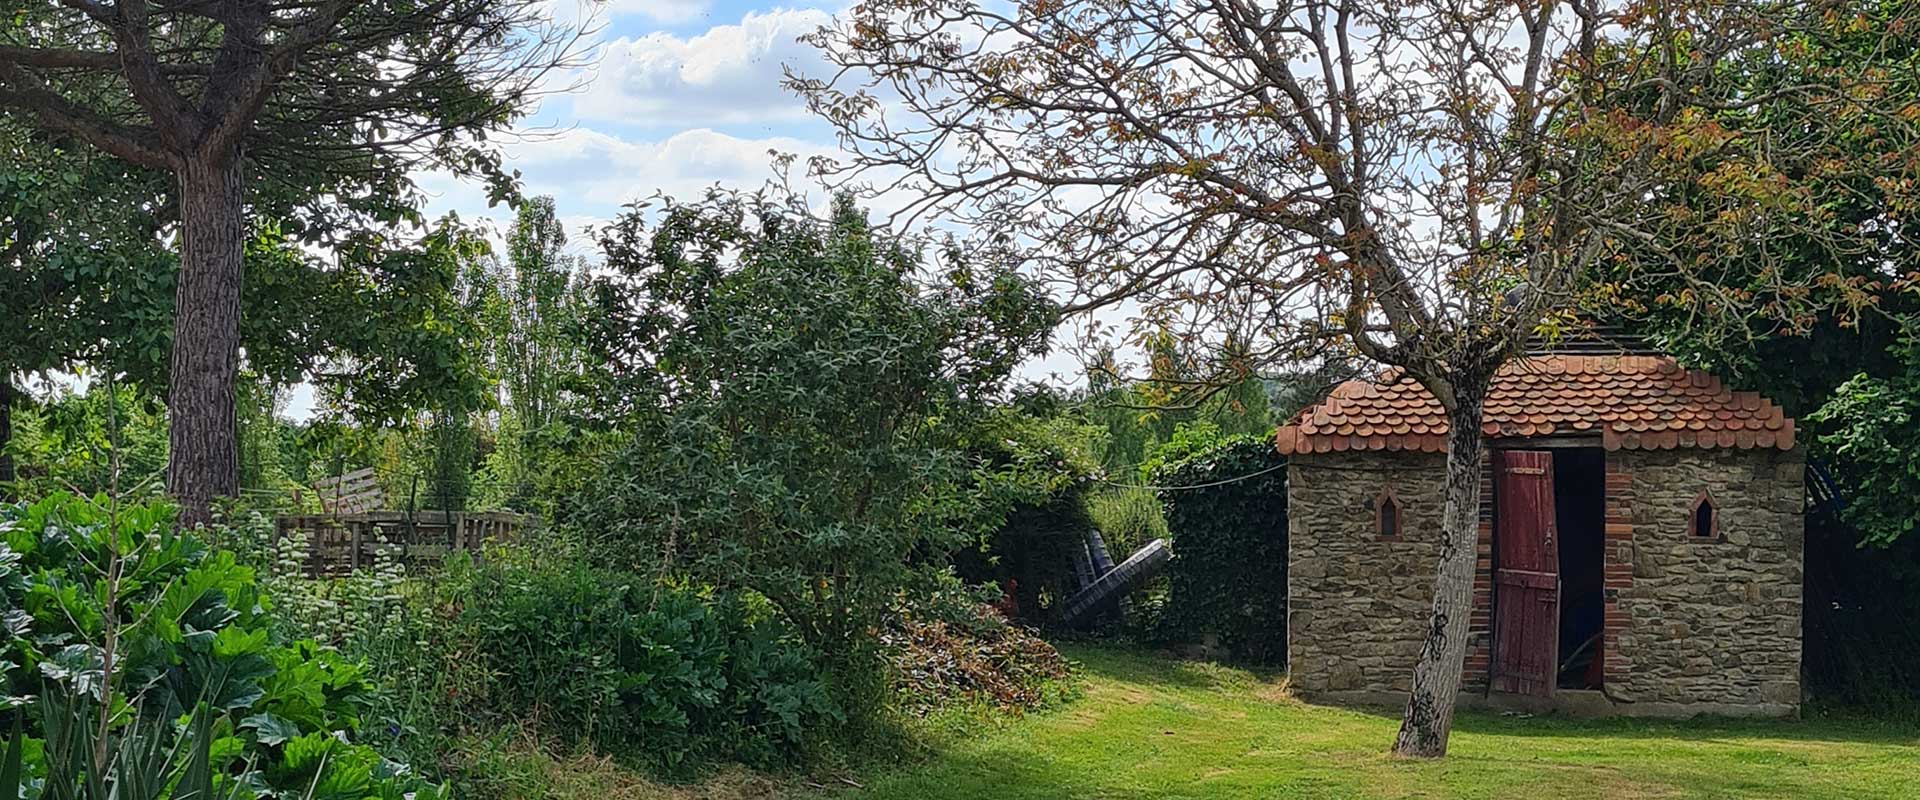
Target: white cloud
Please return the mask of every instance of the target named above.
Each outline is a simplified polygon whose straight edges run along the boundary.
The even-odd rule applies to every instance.
[[[561,200],[563,212],[598,214],[660,191],[687,199],[714,183],[736,188],[756,188],[772,177],[773,152],[798,154],[801,158],[824,151],[820,145],[785,137],[745,139],[702,128],[681,131],[659,141],[631,141],[598,131],[582,128],[514,145],[508,149],[509,164],[523,172],[529,194],[552,194]]]
[[[705,14],[711,7],[711,0],[546,0],[545,11],[554,20],[569,23],[591,20],[599,22],[607,22],[626,17],[642,17],[658,23],[671,25],[688,23]]]
[[[742,138],[702,128],[677,132],[657,140],[631,140],[588,128],[577,128],[517,141],[504,146],[505,166],[520,171],[526,196],[553,195],[571,236],[578,242],[580,225],[613,219],[624,204],[664,193],[682,200],[693,200],[711,186],[755,190],[774,178],[774,153],[792,154],[802,159],[831,151],[831,146],[786,137]],[[502,208],[487,208],[483,186],[435,171],[414,176],[428,197],[431,215],[456,212],[469,221],[487,221],[503,231],[511,213]],[[804,165],[794,166],[795,181],[804,178]]]
[[[806,73],[819,74],[825,65],[813,48],[797,39],[831,21],[829,13],[817,9],[783,10],[747,14],[739,24],[720,25],[686,39],[662,31],[605,44],[604,57],[590,88],[574,99],[573,111],[584,119],[613,120],[635,125],[689,126],[800,119],[806,115],[803,103],[781,86],[783,65],[792,65]]]

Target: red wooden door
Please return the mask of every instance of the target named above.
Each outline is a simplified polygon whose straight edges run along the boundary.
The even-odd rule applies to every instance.
[[[1551,452],[1500,450],[1493,453],[1495,472],[1495,509],[1494,642],[1493,687],[1496,691],[1545,696],[1551,695],[1556,684],[1559,583]]]

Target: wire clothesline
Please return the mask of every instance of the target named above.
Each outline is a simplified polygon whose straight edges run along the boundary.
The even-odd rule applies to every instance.
[[[1122,488],[1131,488],[1158,491],[1176,491],[1209,488],[1229,484],[1254,478],[1283,469],[1288,465],[1284,463],[1244,475],[1204,483],[1178,486],[1164,486],[1129,484],[1099,479],[1095,479],[1097,482]]]

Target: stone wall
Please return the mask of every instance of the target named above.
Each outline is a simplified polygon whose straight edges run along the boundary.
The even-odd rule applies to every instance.
[[[1799,700],[1803,463],[1797,450],[1678,450],[1608,452],[1605,539],[1606,612],[1604,648],[1606,690],[1614,712],[1658,715],[1698,713],[1792,713]],[[1292,685],[1301,695],[1391,702],[1407,688],[1430,606],[1444,491],[1444,455],[1400,452],[1350,452],[1294,456],[1289,469],[1289,671]],[[1484,479],[1480,556],[1463,691],[1483,694],[1488,678],[1491,489]],[[1709,541],[1688,540],[1687,523],[1694,501],[1704,491],[1713,497],[1720,515],[1719,536]],[[1376,532],[1375,503],[1389,489],[1402,506],[1403,533],[1399,540],[1382,541]]]
[[[1609,492],[1624,506],[1611,522],[1606,550],[1608,615],[1607,691],[1615,700],[1685,711],[1732,711],[1735,707],[1790,714],[1800,701],[1804,463],[1798,451],[1715,449],[1666,451],[1619,450],[1608,454]],[[1704,493],[1712,498],[1719,514],[1718,535],[1711,538],[1690,537],[1688,520],[1695,501]]]
[[[1444,454],[1375,451],[1294,456],[1289,468],[1288,492],[1290,565],[1288,595],[1289,673],[1293,687],[1304,694],[1405,692],[1421,644],[1423,627],[1431,606],[1433,576],[1437,565],[1445,481]],[[1398,540],[1383,541],[1376,530],[1376,502],[1389,489],[1401,507],[1401,535]]]

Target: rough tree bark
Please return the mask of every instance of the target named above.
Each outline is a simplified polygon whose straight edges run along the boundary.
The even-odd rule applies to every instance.
[[[166,489],[180,503],[182,523],[208,522],[213,498],[233,496],[238,490],[238,458],[235,431],[235,389],[238,363],[245,232],[242,159],[238,153],[202,153],[184,161],[177,173],[182,225],[169,390],[169,457]]]
[[[1447,483],[1442,519],[1442,544],[1425,638],[1415,668],[1402,724],[1392,749],[1396,755],[1419,757],[1445,756],[1465,656],[1476,564],[1481,461],[1486,446],[1479,430],[1485,393],[1484,381],[1479,388],[1462,391],[1457,385],[1454,406],[1449,412]]]
[[[11,484],[16,478],[15,464],[9,448],[12,436],[12,407],[15,397],[11,373],[0,369],[0,500],[11,500],[13,495]]]

